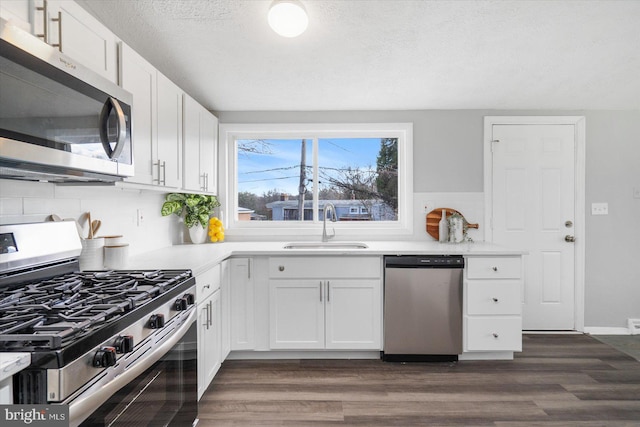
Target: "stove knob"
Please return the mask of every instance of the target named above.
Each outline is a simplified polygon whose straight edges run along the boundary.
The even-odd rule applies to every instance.
[[[195,302],[195,298],[194,294],[188,293],[184,295],[183,298],[186,298],[189,305],[193,305]]]
[[[187,309],[188,305],[188,301],[186,297],[182,297],[177,299],[174,304],[174,309],[177,311],[183,311]]]
[[[164,315],[162,314],[155,314],[150,317],[149,322],[149,328],[154,329],[158,329],[164,327],[165,323]]]
[[[116,352],[121,354],[124,353],[128,353],[132,351],[134,346],[134,341],[133,336],[129,335],[119,336],[115,339],[114,345]]]
[[[98,350],[94,356],[93,365],[95,367],[108,367],[116,365],[116,349],[113,347],[103,347],[99,350]]]

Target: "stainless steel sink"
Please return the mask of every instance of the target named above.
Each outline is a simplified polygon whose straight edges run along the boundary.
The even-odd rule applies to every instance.
[[[294,242],[285,244],[283,249],[365,249],[369,247],[366,244],[358,242]]]

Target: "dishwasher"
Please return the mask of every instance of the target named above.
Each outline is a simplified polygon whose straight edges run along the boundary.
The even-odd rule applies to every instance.
[[[436,361],[456,361],[462,352],[462,275],[465,259],[461,256],[445,255],[407,256],[384,256],[384,345],[382,355],[382,360],[393,362]]]

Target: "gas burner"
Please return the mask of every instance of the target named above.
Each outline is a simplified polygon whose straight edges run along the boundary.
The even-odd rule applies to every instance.
[[[139,271],[128,271],[71,272],[33,282],[28,282],[19,288],[9,290],[0,288],[0,350],[22,346],[34,349],[41,348],[57,349],[62,347],[71,340],[87,334],[150,302],[155,298],[191,277],[191,272],[187,270],[167,270]]]

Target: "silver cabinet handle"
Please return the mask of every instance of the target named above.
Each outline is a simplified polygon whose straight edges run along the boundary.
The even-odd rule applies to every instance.
[[[158,162],[154,162],[153,165],[157,167],[157,178],[153,178],[153,181],[158,183],[159,186],[161,183],[161,177],[160,179],[161,174],[160,169],[161,171],[161,163],[159,159]]]
[[[570,235],[566,235],[564,238],[565,241],[568,242],[575,242],[575,236]]]
[[[327,302],[330,302],[330,281],[327,281]]]
[[[494,297],[492,299],[494,303],[496,303],[500,300],[498,298]]]
[[[321,280],[319,283],[319,294],[320,302],[324,301],[323,300],[323,283]]]
[[[62,14],[59,10],[57,18],[52,18],[51,20],[58,23],[58,43],[54,44],[50,46],[57,47],[60,52],[62,52],[63,47],[62,46]]]
[[[212,305],[212,301],[210,301],[208,305],[209,311],[209,326],[213,326],[212,319],[213,321]]]
[[[163,170],[162,177],[162,185],[166,185],[166,161],[162,161],[162,172]],[[160,179],[160,174],[159,177]]]
[[[491,268],[493,269],[492,270],[495,272],[499,271],[497,270],[499,269],[495,266]]]
[[[37,11],[42,11],[43,13],[43,33],[41,34],[36,34],[37,38],[42,38],[45,43],[48,43],[48,19],[47,15],[48,13],[47,0],[43,0],[43,6],[39,6],[34,9]]]
[[[285,266],[280,265],[278,268],[279,271],[281,272],[285,270]]]
[[[497,339],[498,337],[499,339],[499,334],[495,332],[491,334],[493,335],[492,336]]]
[[[206,321],[205,325],[207,326],[207,330],[209,329],[211,313],[210,312],[210,307],[208,303],[205,309],[206,309],[207,317],[206,316]]]

